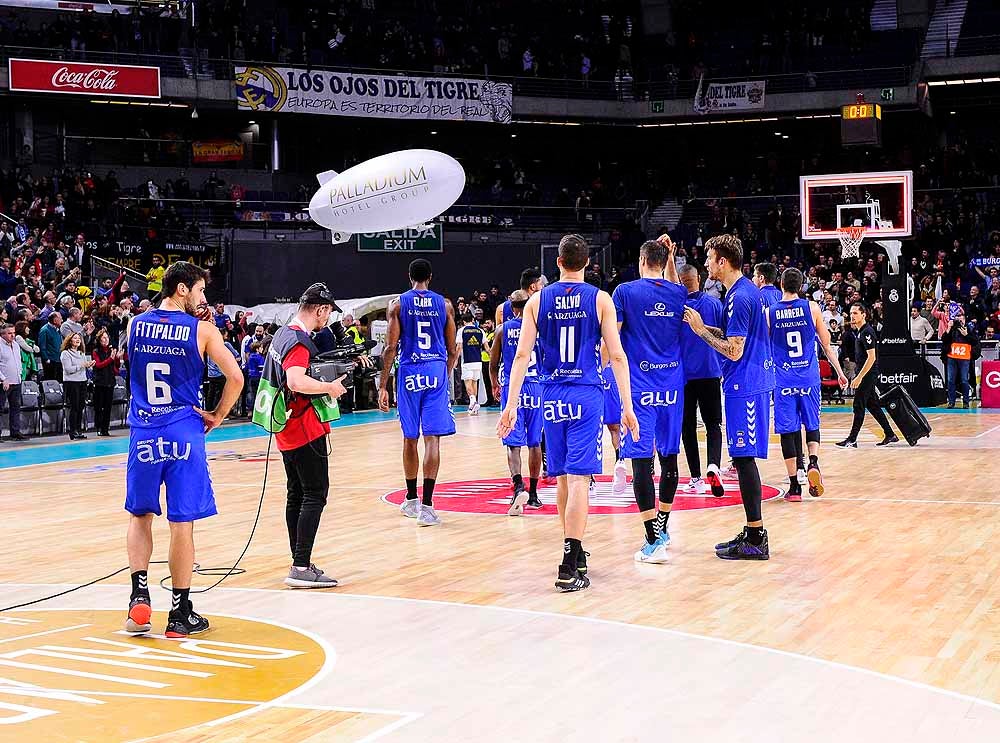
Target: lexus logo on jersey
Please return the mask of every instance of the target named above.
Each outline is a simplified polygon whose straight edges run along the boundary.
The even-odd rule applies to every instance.
[[[24,92],[38,92],[118,97],[161,98],[160,73],[159,67],[82,63],[11,58],[9,64],[9,87],[11,91]]]

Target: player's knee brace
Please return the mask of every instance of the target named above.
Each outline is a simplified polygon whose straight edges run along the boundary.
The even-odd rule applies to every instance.
[[[799,432],[792,433],[784,433],[780,434],[781,447],[783,459],[794,459],[797,455],[796,441],[800,436]]]
[[[654,509],[656,497],[653,479],[653,457],[632,458],[633,476],[633,490],[640,513]]]
[[[820,443],[820,432],[819,428],[814,430],[806,430],[806,439],[807,443]]]
[[[676,454],[668,455],[658,454],[661,467],[661,476],[659,486],[659,499],[661,503],[673,504],[679,479],[679,474]]]

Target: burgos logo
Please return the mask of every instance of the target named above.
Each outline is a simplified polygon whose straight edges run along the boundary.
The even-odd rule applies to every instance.
[[[678,362],[676,361],[660,363],[655,363],[644,360],[639,363],[640,370],[644,372],[654,371],[672,368],[676,368],[678,366]]]
[[[671,318],[675,316],[674,312],[666,310],[666,305],[663,303],[655,303],[653,310],[648,310],[644,312],[645,316],[650,317],[662,317]]]

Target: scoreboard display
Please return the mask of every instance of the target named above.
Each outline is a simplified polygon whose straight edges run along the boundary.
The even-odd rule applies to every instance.
[[[841,138],[843,146],[881,146],[882,109],[880,104],[859,102],[858,103],[843,105],[841,111]]]

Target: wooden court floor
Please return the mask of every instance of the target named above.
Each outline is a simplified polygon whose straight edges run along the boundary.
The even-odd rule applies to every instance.
[[[876,449],[869,431],[858,450],[835,450],[850,423],[846,412],[823,415],[825,497],[790,504],[780,499],[787,482],[776,439],[760,469],[773,497],[763,505],[772,558],[767,563],[728,563],[715,558],[712,545],[738,532],[743,509],[694,499],[671,516],[671,563],[639,566],[631,558],[643,539],[641,524],[601,483],[585,541],[593,586],[585,592],[562,595],[552,585],[562,543],[554,507],[516,519],[498,513],[496,480],[507,477],[504,454],[493,434],[496,414],[458,415],[458,435],[443,441],[438,504],[442,527],[421,529],[399,515],[389,493],[402,488],[398,423],[365,413],[332,432],[331,494],[313,556],[318,565],[342,582],[331,592],[292,592],[281,585],[290,562],[283,518],[284,477],[278,453],[272,448],[261,522],[242,566],[247,570],[194,602],[216,625],[202,644],[117,635],[128,598],[127,575],[35,607],[0,614],[0,741],[224,741],[639,740],[661,732],[668,740],[845,740],[1000,740],[1000,552],[998,546],[1000,414],[930,414],[935,436],[917,446]],[[125,564],[124,460],[121,443],[91,442],[0,448],[0,607],[38,597],[110,572]],[[206,566],[228,566],[245,545],[261,492],[268,442],[247,425],[214,434],[208,445],[220,515],[196,526],[197,561]],[[154,633],[162,631],[169,594],[154,589]],[[158,522],[154,560],[166,557],[166,523]],[[167,571],[154,565],[151,586]]]

